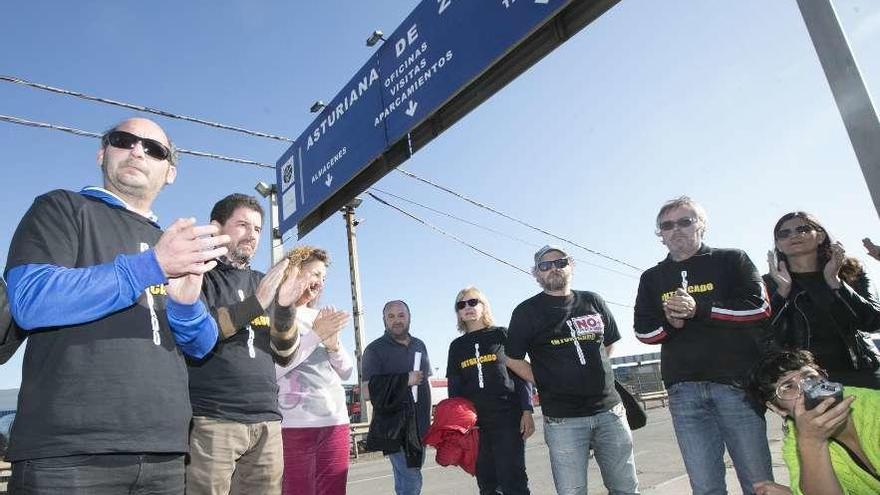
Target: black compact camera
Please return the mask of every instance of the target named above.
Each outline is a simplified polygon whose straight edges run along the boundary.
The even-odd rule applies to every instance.
[[[843,397],[843,385],[839,383],[829,381],[821,377],[807,377],[801,384],[804,397],[804,406],[806,410],[810,410],[814,408],[825,399],[830,397],[834,399],[834,403],[832,407],[842,401]]]

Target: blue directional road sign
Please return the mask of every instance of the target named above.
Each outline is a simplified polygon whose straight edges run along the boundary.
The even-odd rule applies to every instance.
[[[278,160],[276,170],[280,194],[280,228],[284,233],[311,213],[391,146],[431,115],[572,0],[423,0],[352,79]]]
[[[377,55],[374,55],[333,100],[321,111],[319,115],[276,163],[277,182],[279,191],[280,227],[283,234],[316,208],[368,164],[385,150],[387,143],[384,127],[372,126],[372,120],[381,107],[380,78],[377,67]]]
[[[380,73],[383,79],[383,100],[385,107],[380,117],[386,125],[389,142],[393,143],[404,136],[480,75],[569,2],[557,0],[434,0],[421,2],[392,35],[379,52]]]

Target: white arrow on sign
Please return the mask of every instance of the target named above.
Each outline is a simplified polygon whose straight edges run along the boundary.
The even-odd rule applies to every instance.
[[[328,174],[326,180],[325,179],[325,184],[328,188],[331,186],[332,180],[333,178],[331,174]]]
[[[418,103],[413,100],[409,100],[409,105],[405,112],[408,116],[412,117],[416,111],[418,104]]]

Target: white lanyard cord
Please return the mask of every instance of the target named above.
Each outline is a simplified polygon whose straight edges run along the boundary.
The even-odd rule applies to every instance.
[[[255,334],[250,323],[246,327],[248,331],[248,337],[247,344],[249,357],[254,360],[255,356],[255,351],[254,344]],[[245,296],[243,290],[239,289],[238,292],[239,297],[242,302],[245,300]]]
[[[484,378],[481,361],[480,360],[480,356],[479,343],[475,342],[474,346],[475,350],[476,363],[478,375],[478,384],[480,389],[484,389]]]
[[[586,361],[585,356],[577,338],[577,333],[575,329],[574,325],[571,320],[567,320],[566,322],[570,330],[570,334],[572,338],[572,342],[575,348],[581,365],[586,365]]]
[[[150,318],[154,345],[159,346],[161,345],[161,339],[160,328],[158,319],[155,308],[155,302],[149,286],[145,290],[146,301],[150,312]],[[142,253],[149,249],[149,245],[145,243],[140,243],[140,249]]]

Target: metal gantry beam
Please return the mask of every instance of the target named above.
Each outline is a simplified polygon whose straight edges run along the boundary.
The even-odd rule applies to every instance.
[[[831,0],[797,0],[798,6],[829,84],[869,190],[878,215],[880,217],[880,123],[875,106],[865,85]]]

